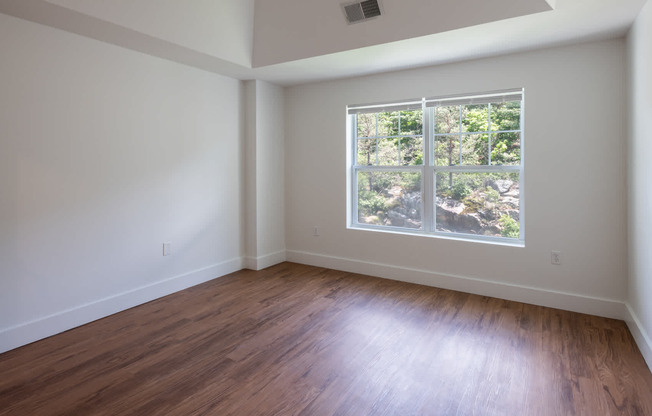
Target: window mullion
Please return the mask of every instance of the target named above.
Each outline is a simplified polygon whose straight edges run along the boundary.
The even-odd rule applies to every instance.
[[[379,141],[378,136],[379,136],[378,125],[378,113],[376,113],[375,116],[375,131],[376,129],[375,136],[376,136],[375,141],[375,147],[376,161],[375,165],[379,165],[379,153],[378,149],[379,145]]]
[[[357,171],[358,159],[357,161],[358,154],[357,150],[358,142],[358,130],[357,126],[358,122],[358,117],[356,113],[348,118],[351,124],[349,127],[349,133],[352,138],[351,143],[353,165],[350,172],[351,177],[350,180],[351,188],[349,193],[352,209],[350,213],[347,222],[350,226],[358,223],[358,192]]]
[[[434,156],[433,152],[434,144],[434,108],[427,108],[424,106],[422,115],[424,152],[424,164],[422,167],[422,225],[424,232],[432,232],[435,226],[434,209],[434,193],[433,174],[432,167],[434,163]]]
[[[401,117],[401,111],[399,111],[398,114],[398,139],[397,137],[398,143],[398,165],[401,165]]]
[[[524,192],[525,188],[524,183],[524,135],[525,131],[524,126],[524,109],[525,101],[523,98],[521,101],[519,122],[520,132],[520,150],[519,173],[519,239],[524,240],[525,213],[524,204],[525,206]]]
[[[491,154],[491,140],[492,136],[491,132],[492,128],[491,127],[491,115],[492,106],[490,102],[488,105],[488,165],[492,165]]]
[[[463,120],[462,113],[462,107],[460,104],[459,109],[459,119],[458,132],[459,136],[458,141],[459,139],[459,165],[462,165],[462,118]]]
[[[366,166],[358,166],[358,169],[362,171],[371,171],[369,172],[377,171],[381,172],[385,171],[400,172],[412,172],[421,170],[421,166],[415,165],[408,165],[400,166],[392,165],[370,166]]]
[[[493,130],[495,131],[490,132],[496,134],[499,133],[519,133],[522,131],[520,130]],[[490,131],[485,130],[481,130],[483,131],[463,132],[462,133],[463,135],[480,134],[488,134],[489,132]],[[437,136],[457,136],[461,133],[456,132],[454,133],[437,133]],[[386,136],[381,136],[381,138],[384,137],[388,137]]]
[[[352,187],[350,192],[351,202],[352,207],[353,207],[350,220],[349,219],[349,224],[359,224],[358,217],[359,219],[358,209],[359,211],[358,202],[358,169],[354,166],[351,172],[352,177],[351,180]]]
[[[465,172],[476,173],[509,172],[520,172],[520,165],[467,165],[465,166],[437,166],[433,167],[434,171],[439,172],[457,172],[461,173]]]

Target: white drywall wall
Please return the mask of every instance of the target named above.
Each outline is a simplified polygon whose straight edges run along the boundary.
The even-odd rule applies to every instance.
[[[285,193],[284,178],[284,95],[283,88],[263,81],[245,81],[246,113],[246,207],[246,266],[256,270],[267,267],[285,260],[285,233],[284,210]]]
[[[652,334],[652,257],[652,190],[651,186],[652,172],[652,131],[649,124],[652,119],[652,2],[648,1],[638,17],[629,35],[629,129],[630,136],[628,165],[629,169],[629,288],[628,305],[631,315],[628,323],[648,363],[652,368],[652,344],[650,338]]]
[[[257,170],[256,174],[257,180],[256,188],[258,205],[257,212],[257,222],[259,231],[257,240],[258,256],[280,256],[276,253],[282,252],[282,260],[285,260],[285,231],[284,212],[285,206],[284,161],[285,122],[284,93],[283,88],[263,81],[256,81],[257,98],[256,102],[257,132]],[[271,264],[268,261],[265,267],[279,262],[275,259]]]
[[[242,268],[241,85],[239,81],[128,50],[0,14],[0,298],[0,352],[225,273]],[[162,257],[162,242],[172,242],[172,256]]]
[[[462,290],[603,315],[621,317],[626,293],[626,125],[624,120],[625,88],[625,45],[622,39],[563,47],[434,67],[292,87],[286,90],[286,184],[287,190],[286,211],[288,259]],[[525,248],[444,239],[346,229],[346,144],[345,109],[347,104],[373,103],[419,97],[500,90],[525,87],[525,206]],[[561,250],[563,261],[561,266],[551,265],[550,250]],[[314,226],[321,226],[321,236],[312,236]]]

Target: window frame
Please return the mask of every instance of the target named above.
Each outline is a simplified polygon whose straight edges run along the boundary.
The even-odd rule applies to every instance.
[[[346,182],[351,183],[349,208],[350,217],[347,222],[349,228],[362,228],[398,232],[416,233],[420,234],[426,231],[424,220],[424,212],[425,204],[423,196],[424,192],[424,185],[425,163],[418,165],[401,165],[400,141],[402,137],[421,137],[424,148],[427,140],[424,128],[419,135],[408,135],[402,136],[400,130],[400,111],[424,110],[423,98],[418,100],[407,100],[403,102],[377,105],[371,105],[351,107],[347,107],[347,120],[349,124],[348,135],[352,138],[350,151],[351,163],[350,180]],[[379,225],[358,223],[358,176],[359,172],[419,172],[421,176],[421,201],[420,208],[422,224],[420,229],[398,226],[390,227]],[[377,126],[376,130],[376,151],[378,163],[378,140],[384,138],[395,137],[399,138],[398,165],[357,165],[358,152],[357,145],[359,139],[357,135],[357,114],[362,113],[369,113],[371,109],[376,113],[399,111],[399,125],[398,136],[379,136]],[[355,109],[352,113],[351,108]]]
[[[347,193],[347,228],[426,236],[449,239],[491,243],[513,246],[525,246],[524,173],[524,138],[525,88],[514,89],[474,94],[463,94],[390,103],[347,106],[347,137],[349,142],[347,156],[347,185],[350,189]],[[436,175],[443,172],[450,173],[492,173],[499,172],[518,173],[519,181],[519,237],[515,238],[444,231],[436,231]],[[489,109],[487,131],[465,132],[460,131],[455,134],[447,133],[461,137],[472,133],[488,135],[488,165],[467,165],[439,166],[435,165],[435,136],[444,136],[434,132],[435,108],[441,106],[487,104],[520,101],[519,130],[492,130],[490,119],[491,105]],[[422,112],[422,126],[423,160],[421,165],[400,165],[396,166],[358,165],[358,135],[357,116],[361,113],[400,111],[407,108],[413,110],[416,103],[420,104]],[[358,198],[358,173],[373,171],[421,172],[421,228],[415,228],[359,223]],[[491,165],[491,142],[492,136],[501,133],[520,133],[520,160],[518,165]],[[399,164],[401,163],[399,146]]]

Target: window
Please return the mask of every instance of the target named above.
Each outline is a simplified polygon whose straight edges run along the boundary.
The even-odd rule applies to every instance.
[[[350,227],[362,228],[519,243],[523,241],[522,186],[523,90],[463,96],[416,100],[384,105],[352,106],[348,108],[349,134],[351,138],[350,203]]]

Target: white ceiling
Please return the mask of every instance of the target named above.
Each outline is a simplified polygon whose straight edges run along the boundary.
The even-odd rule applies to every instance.
[[[259,0],[255,6],[254,47],[253,60],[255,67],[286,62],[423,36],[539,12],[552,10],[545,0],[380,0],[383,14],[378,18],[351,25],[347,24],[340,5],[348,0]]]
[[[286,85],[451,62],[576,42],[617,37],[625,34],[646,0],[380,0],[384,16],[362,23],[347,25],[340,7],[344,0],[0,0],[0,12],[168,59],[240,79],[259,79]]]

